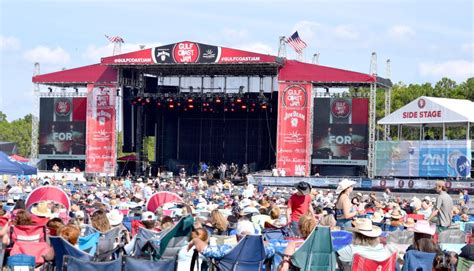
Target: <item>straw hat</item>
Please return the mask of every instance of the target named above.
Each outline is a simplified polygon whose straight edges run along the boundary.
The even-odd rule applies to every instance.
[[[339,183],[337,188],[336,190],[336,194],[340,194],[342,192],[346,189],[356,184],[356,182],[348,179],[342,179]]]
[[[427,234],[432,235],[434,235],[436,231],[436,227],[434,224],[430,224],[429,221],[425,220],[418,220],[413,227],[408,228],[409,232],[410,231]]]
[[[111,225],[112,226],[116,226],[122,223],[123,219],[123,214],[118,211],[118,210],[115,209],[107,213],[107,217]]]
[[[44,217],[50,217],[51,215],[51,211],[48,207],[47,204],[48,203],[43,201],[38,203],[37,206],[31,208],[31,213],[37,216]]]
[[[396,209],[392,210],[392,211],[390,215],[391,219],[398,219],[402,218],[402,214],[401,216],[400,210],[399,212],[397,209]]]
[[[381,214],[380,212],[375,212],[372,217],[372,219],[371,217],[372,222],[376,223],[380,223],[384,218]]]
[[[382,231],[380,227],[373,225],[371,220],[367,218],[360,218],[353,221],[353,223],[354,227],[349,227],[348,230],[354,232],[356,232],[369,237],[378,237],[381,235]]]
[[[404,224],[405,227],[410,228],[414,227],[415,226],[415,222],[414,218],[410,217],[409,217]]]

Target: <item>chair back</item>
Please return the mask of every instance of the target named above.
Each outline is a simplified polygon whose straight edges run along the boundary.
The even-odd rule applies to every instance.
[[[335,270],[336,266],[337,266],[335,254],[333,248],[330,231],[330,227],[317,226],[305,241],[295,252],[292,257],[292,264],[303,271],[320,271]]]
[[[49,238],[51,246],[52,246],[54,251],[55,255],[54,259],[56,267],[59,268],[64,265],[63,264],[63,258],[65,255],[69,255],[73,257],[89,261],[93,259],[93,255],[87,253],[78,249],[71,244],[66,240],[61,237],[57,236],[50,236]]]
[[[11,270],[16,270],[17,268],[21,270],[25,270],[24,267],[28,268],[28,270],[34,270],[35,266],[35,257],[29,255],[23,254],[17,254],[19,255],[9,256],[7,259],[7,267]]]
[[[396,258],[397,260],[397,255],[395,252],[394,254],[384,261],[380,261],[382,262],[372,260],[365,258],[358,254],[355,254],[353,258],[352,269],[352,271],[392,271],[396,270],[396,264],[397,266]]]
[[[97,232],[87,236],[79,237],[78,243],[79,245],[80,250],[84,251],[92,255],[94,255],[96,252],[100,236],[99,232]]]
[[[115,260],[104,262],[94,262],[91,260],[84,260],[70,256],[71,255],[65,255],[63,265],[63,270],[74,271],[81,271],[85,270],[92,271],[100,271],[121,270],[122,268],[122,258],[120,257]]]
[[[144,228],[140,227],[137,233],[134,238],[135,238],[135,244],[133,248],[133,253],[131,254],[137,257],[142,255],[142,249],[145,245],[147,241],[154,239],[159,239],[160,235],[160,232],[158,232]]]
[[[176,261],[172,259],[162,259],[157,261],[147,260],[133,257],[129,257],[127,256],[125,257],[124,258],[124,265],[122,270],[125,271],[134,271],[138,270],[143,271],[168,270],[172,271],[176,269]]]
[[[88,224],[85,224],[84,227],[84,236],[87,236],[93,234],[97,232],[100,232],[92,226]]]
[[[352,242],[353,235],[351,232],[345,231],[331,231],[332,242],[334,251],[337,251],[346,246],[351,244]]]
[[[450,229],[452,230],[447,230],[440,233],[439,232],[438,239],[438,243],[461,244],[462,244],[466,242],[466,237],[467,237],[466,233],[460,230],[456,229]]]
[[[262,236],[260,235],[247,235],[227,254],[221,259],[217,263],[219,270],[226,271],[253,271],[262,270],[264,261],[266,257],[266,254]]]
[[[11,240],[14,242],[20,241],[25,242],[45,242],[45,226],[39,225],[30,225],[26,226],[12,226]]]
[[[35,258],[35,263],[38,264],[42,264],[44,263],[44,259],[42,256],[47,254],[48,253],[50,249],[49,245],[45,242],[28,242],[18,241],[13,244],[13,247],[11,248],[10,255],[13,256],[13,255],[26,254],[32,256]]]
[[[190,235],[193,228],[194,220],[191,215],[181,218],[179,222],[170,230],[162,234],[160,238],[160,242],[158,254],[158,260],[162,257],[171,258],[175,258],[180,250],[185,244],[189,235]]]
[[[472,261],[462,257],[459,257],[458,260],[457,267],[456,271],[471,271],[473,266],[474,266],[474,261]]]
[[[3,227],[4,227],[9,220],[8,218],[4,216],[0,216],[0,226]]]
[[[402,270],[403,271],[417,270],[422,271],[431,271],[432,269],[434,257],[437,255],[435,253],[431,253],[423,252],[415,250],[408,250],[404,256],[404,264]]]
[[[389,232],[387,238],[387,244],[390,243],[400,244],[409,245],[413,243],[414,233],[415,232],[405,230],[401,231],[400,230],[396,230],[396,231]]]

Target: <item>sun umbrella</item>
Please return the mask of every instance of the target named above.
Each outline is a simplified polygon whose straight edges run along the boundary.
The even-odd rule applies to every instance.
[[[152,195],[147,203],[147,210],[152,212],[156,211],[156,209],[162,206],[166,203],[172,202],[181,203],[183,202],[183,199],[178,195],[174,193],[165,191],[161,191],[156,193]]]
[[[21,156],[14,154],[9,156],[11,157],[9,158],[11,158],[19,162],[23,162],[25,163],[29,162],[29,160]]]
[[[42,186],[35,189],[29,194],[26,200],[26,208],[28,208],[35,203],[42,201],[52,201],[64,205],[68,211],[70,207],[70,201],[68,195],[61,189],[57,187],[51,186],[47,186]]]

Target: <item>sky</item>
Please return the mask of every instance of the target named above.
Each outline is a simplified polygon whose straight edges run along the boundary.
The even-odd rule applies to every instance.
[[[369,73],[371,52],[377,52],[379,76],[386,76],[386,59],[391,60],[391,78],[394,83],[417,84],[428,82],[434,84],[443,77],[448,77],[460,83],[474,76],[474,1],[470,0],[416,0],[364,0],[360,1],[344,0],[282,1],[278,0],[200,1],[121,0],[87,1],[0,0],[0,110],[6,114],[9,121],[20,118],[32,112],[34,86],[31,81],[35,62],[39,62],[41,74],[100,62],[100,57],[111,55],[113,47],[103,35],[120,36],[126,40],[121,52],[138,50],[139,45],[154,46],[169,44],[186,40],[253,51],[268,54],[278,54],[279,36],[289,36],[296,30],[308,46],[305,51],[304,61],[311,62],[314,53],[320,53],[319,64],[339,68]],[[288,58],[297,58],[291,47],[286,47]]]

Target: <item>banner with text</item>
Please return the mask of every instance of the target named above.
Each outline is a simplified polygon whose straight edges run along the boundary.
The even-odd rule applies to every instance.
[[[67,159],[71,160],[80,159],[85,159],[85,146],[86,112],[87,103],[86,98],[74,97],[41,97],[40,102],[39,133],[39,159]]]
[[[398,176],[421,177],[470,177],[471,167],[471,141],[461,140],[451,140],[437,141],[380,141],[376,142],[376,176]]]
[[[322,97],[314,99],[313,149],[312,164],[321,165],[366,165],[368,152],[368,99],[364,98],[336,98]]]
[[[88,86],[87,126],[87,133],[86,140],[87,144],[86,157],[86,173],[104,175],[111,175],[115,174],[116,146],[116,124],[115,120],[116,116],[115,105],[116,94],[114,86],[97,86],[92,84]]]
[[[284,83],[280,83],[278,95],[279,100],[278,104],[277,157],[276,167],[285,169],[287,176],[309,176],[310,172],[311,138],[311,107],[312,101],[311,96],[312,88],[312,84]]]

